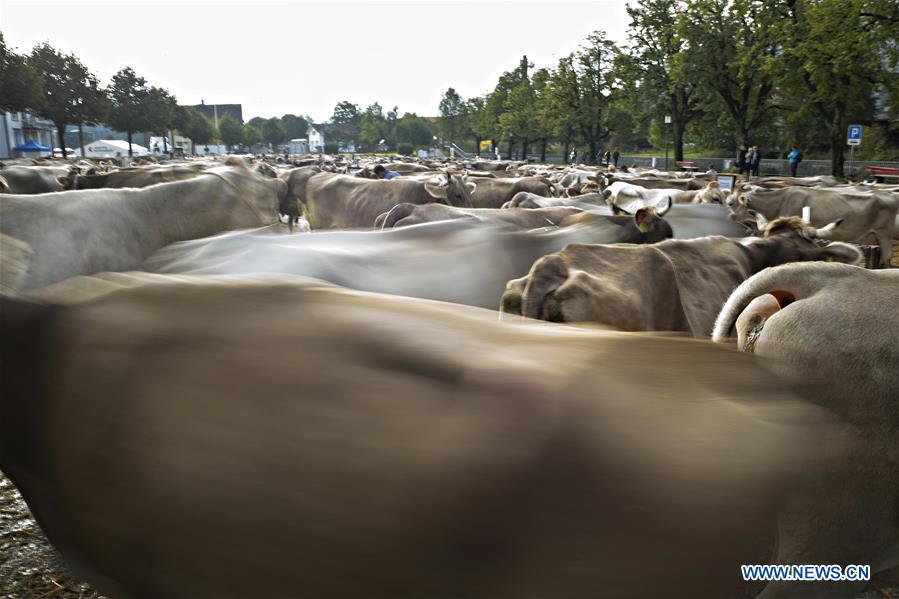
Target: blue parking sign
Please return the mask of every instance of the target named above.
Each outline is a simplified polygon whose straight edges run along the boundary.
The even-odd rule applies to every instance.
[[[847,144],[850,145],[860,145],[862,136],[862,125],[851,125],[848,127]]]

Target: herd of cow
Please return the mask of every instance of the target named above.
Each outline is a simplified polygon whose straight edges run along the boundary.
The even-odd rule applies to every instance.
[[[403,161],[385,165],[401,176],[377,181],[370,168],[381,159],[301,158],[292,163],[232,156],[124,167],[92,161],[11,161],[0,168],[0,468],[17,486],[48,537],[77,574],[111,596],[520,597],[680,596],[853,597],[866,588],[899,587],[899,270],[890,268],[899,222],[899,190],[882,185],[847,185],[828,178],[736,178],[733,190],[722,190],[714,174],[676,174],[632,168],[556,167],[520,163]],[[766,564],[870,564],[874,580],[744,582],[739,565]]]

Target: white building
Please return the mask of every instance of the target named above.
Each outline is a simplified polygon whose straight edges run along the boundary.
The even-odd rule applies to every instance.
[[[325,140],[323,132],[310,123],[307,129],[308,151],[311,152],[324,152]]]
[[[111,158],[128,156],[129,148],[127,141],[119,140],[98,140],[85,145],[85,156],[96,158]],[[147,148],[132,142],[131,147],[133,156],[142,156],[150,153]]]
[[[13,147],[24,144],[31,138],[40,145],[52,148],[58,145],[55,126],[52,122],[25,112],[6,112],[0,114],[0,154],[0,158],[12,158],[19,157],[20,153],[11,151]],[[39,153],[43,156],[50,156],[50,151]],[[35,153],[30,153],[28,157],[34,157]]]
[[[289,154],[308,154],[310,151],[309,145],[306,139],[302,138],[296,139],[290,139],[288,146],[288,150]]]
[[[151,136],[149,139],[149,149],[154,153],[168,153],[173,149],[171,136]],[[181,148],[186,156],[193,153],[193,145],[189,138],[179,135],[174,135],[174,148]]]

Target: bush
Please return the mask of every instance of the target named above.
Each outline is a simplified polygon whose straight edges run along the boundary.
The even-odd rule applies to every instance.
[[[324,145],[324,153],[333,155],[338,153],[339,151],[340,144],[336,142],[326,142]]]
[[[414,152],[414,146],[409,143],[399,143],[397,146],[397,152],[404,156],[412,156]]]

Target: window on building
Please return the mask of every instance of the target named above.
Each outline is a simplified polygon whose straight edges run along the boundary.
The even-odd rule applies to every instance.
[[[13,112],[11,113],[12,117],[12,121],[19,121],[20,119],[20,113],[18,112]]]
[[[24,144],[23,130],[19,129],[15,129],[14,132],[14,138],[15,144],[16,146]]]

